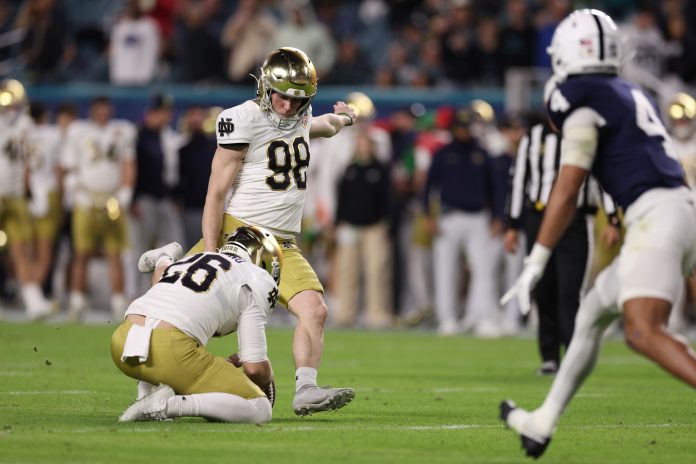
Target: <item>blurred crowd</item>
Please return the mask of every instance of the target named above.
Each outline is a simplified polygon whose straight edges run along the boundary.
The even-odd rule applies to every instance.
[[[522,319],[514,301],[501,308],[499,298],[520,272],[525,246],[508,255],[503,250],[511,166],[527,128],[539,120],[539,115],[499,116],[487,102],[478,99],[461,108],[443,106],[429,112],[413,104],[379,120],[370,97],[355,91],[345,97],[358,113],[356,123],[331,139],[313,139],[301,247],[324,284],[333,326],[383,328],[423,325],[436,328],[442,336],[468,332],[485,338],[517,334],[529,322]],[[72,320],[81,320],[95,308],[110,307],[113,318],[119,318],[129,301],[148,289],[149,277],[139,274],[135,264],[142,251],[177,240],[187,249],[200,240],[201,218],[215,145],[215,119],[221,108],[188,107],[175,122],[172,101],[166,95],[155,95],[138,121],[114,120],[111,101],[97,96],[83,116],[69,103],[50,109],[37,102],[27,102],[20,83],[9,80],[0,89],[2,185],[0,197],[0,303],[24,305],[30,318],[38,319],[61,312]],[[681,93],[665,113],[691,180],[696,157],[696,101]],[[685,312],[677,311],[682,329],[691,323]],[[607,262],[611,250],[604,250],[597,259]]]
[[[510,68],[549,68],[550,64],[545,49],[557,24],[574,8],[599,7],[618,21],[625,34],[635,73],[641,82],[667,75],[691,85],[696,77],[696,65],[691,58],[696,50],[696,5],[685,0],[600,0],[590,1],[548,0],[91,0],[0,0],[0,75],[11,75],[29,83],[51,83],[71,81],[110,82],[117,85],[136,86],[159,82],[210,84],[225,83],[249,83],[268,51],[285,45],[302,49],[314,60],[321,84],[427,87],[454,87],[464,85],[501,85]]]

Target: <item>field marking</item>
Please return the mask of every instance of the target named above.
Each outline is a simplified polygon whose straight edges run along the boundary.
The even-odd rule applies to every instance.
[[[333,426],[321,425],[313,426],[303,425],[299,426],[273,425],[265,425],[254,428],[249,427],[248,431],[272,432],[345,431],[432,431],[455,430],[481,430],[504,429],[506,425],[482,424],[443,424],[441,425],[425,425],[421,426],[377,425],[373,426],[355,425],[339,425]],[[77,429],[49,429],[54,433],[75,433],[79,434],[90,433],[102,433],[106,431],[116,431],[122,433],[158,433],[176,431],[176,427],[169,426],[163,427],[149,427],[126,429],[121,425],[114,424],[110,426],[81,428]],[[695,427],[696,424],[668,423],[659,424],[615,424],[581,425],[565,425],[563,429],[625,429],[686,428]],[[222,426],[208,429],[207,424],[201,424],[203,427],[199,433],[230,433],[229,429]]]
[[[36,374],[35,372],[23,371],[0,371],[0,376],[10,377],[25,376],[35,376]]]
[[[14,395],[18,396],[31,395],[42,395],[46,394],[59,395],[73,395],[88,394],[92,394],[96,393],[95,391],[81,390],[36,390],[34,391],[0,391],[0,395]]]
[[[362,392],[390,393],[398,391],[414,391],[420,393],[479,393],[488,393],[501,391],[496,387],[485,387],[443,387],[423,388],[419,387],[407,388],[401,388],[397,389],[393,388],[369,387],[355,387],[355,391]]]

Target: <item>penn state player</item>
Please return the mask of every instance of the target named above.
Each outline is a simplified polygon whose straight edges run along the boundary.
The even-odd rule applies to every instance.
[[[112,336],[111,349],[113,362],[126,375],[153,386],[161,384],[128,408],[120,417],[120,421],[161,420],[184,416],[196,416],[218,421],[263,423],[271,420],[271,408],[275,395],[272,367],[268,359],[265,331],[268,314],[272,311],[276,301],[283,260],[279,245],[272,235],[259,226],[237,228],[218,252],[198,253],[174,263],[183,250],[176,242],[144,254],[138,264],[142,272],[154,272],[153,279],[159,280],[147,293],[132,303],[126,313],[126,319]],[[207,352],[205,346],[211,337],[224,336],[234,331],[238,332],[239,356],[233,362]]]
[[[298,416],[341,408],[353,400],[354,392],[351,388],[321,388],[317,386],[317,371],[323,349],[323,330],[327,315],[327,307],[323,298],[323,289],[314,271],[297,247],[294,237],[299,232],[307,184],[306,171],[310,161],[309,138],[335,136],[343,127],[352,125],[356,113],[347,105],[338,101],[334,106],[334,113],[313,117],[310,104],[318,88],[315,67],[305,53],[298,49],[286,47],[272,51],[262,65],[257,90],[258,98],[224,110],[217,119],[217,148],[214,156],[202,221],[202,239],[189,253],[214,250],[224,242],[227,236],[238,227],[245,225],[259,225],[269,230],[280,242],[284,257],[285,269],[280,285],[280,301],[298,320],[293,341],[293,351],[296,367],[296,392],[292,407]]]
[[[547,110],[552,122],[564,135],[560,173],[548,203],[539,234],[518,280],[505,296],[505,301],[516,295],[522,309],[529,311],[531,290],[540,277],[553,249],[574,213],[579,188],[591,170],[605,189],[624,209],[627,232],[620,254],[598,277],[594,286],[582,302],[577,315],[574,335],[550,391],[541,407],[531,412],[519,408],[510,400],[500,403],[501,417],[520,437],[528,456],[538,457],[545,451],[561,414],[596,362],[604,330],[611,321],[623,315],[626,344],[691,386],[696,387],[696,357],[688,345],[668,331],[666,326],[671,307],[678,295],[683,273],[689,272],[696,256],[696,208],[668,135],[652,101],[641,89],[617,76],[621,57],[619,33],[612,19],[601,11],[585,9],[573,12],[557,26],[549,50],[555,75],[547,88]]]

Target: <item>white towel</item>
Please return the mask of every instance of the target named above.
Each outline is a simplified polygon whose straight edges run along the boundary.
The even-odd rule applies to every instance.
[[[129,331],[126,339],[121,357],[123,362],[130,358],[138,358],[138,363],[142,363],[148,360],[151,334],[153,329],[159,324],[160,320],[148,317],[146,317],[144,325],[139,325],[133,324]]]

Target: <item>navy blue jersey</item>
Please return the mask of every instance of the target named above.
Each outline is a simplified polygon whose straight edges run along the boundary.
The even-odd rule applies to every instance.
[[[555,126],[561,129],[566,118],[578,108],[587,107],[597,112],[607,123],[599,129],[599,137],[596,156],[592,168],[592,172],[606,191],[625,209],[643,193],[654,188],[673,188],[685,185],[684,176],[681,166],[673,149],[671,140],[651,98],[636,86],[616,76],[596,75],[570,76],[551,93],[548,106],[549,117]]]

